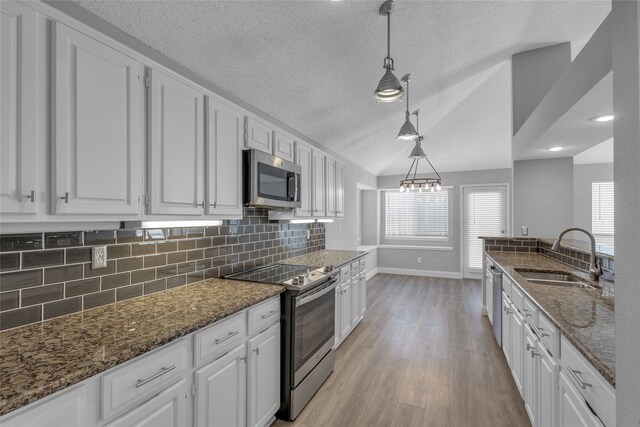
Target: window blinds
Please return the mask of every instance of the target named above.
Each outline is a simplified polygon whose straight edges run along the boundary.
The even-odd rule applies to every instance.
[[[449,197],[448,189],[444,188],[440,191],[436,192],[386,192],[385,211],[385,237],[390,238],[447,238],[449,221]]]
[[[614,182],[592,182],[592,233],[593,233],[600,251],[612,253],[614,245]]]
[[[493,190],[471,189],[465,192],[465,229],[467,236],[467,269],[482,269],[483,245],[480,236],[500,236],[505,234],[506,230],[506,216],[505,201],[506,197],[505,190]]]

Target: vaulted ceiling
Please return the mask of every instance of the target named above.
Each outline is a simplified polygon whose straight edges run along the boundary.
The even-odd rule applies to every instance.
[[[396,142],[395,137],[403,121],[405,103],[376,104],[372,92],[383,73],[382,63],[386,52],[386,19],[378,14],[379,1],[168,1],[92,0],[77,2],[83,7],[245,101],[377,175],[385,175],[406,172],[412,142]],[[411,110],[421,108],[420,130],[425,136],[426,153],[439,170],[446,171],[511,167],[511,141],[510,58],[513,53],[570,40],[574,57],[610,11],[610,1],[407,1],[397,0],[392,18],[392,52],[398,77],[411,72]]]

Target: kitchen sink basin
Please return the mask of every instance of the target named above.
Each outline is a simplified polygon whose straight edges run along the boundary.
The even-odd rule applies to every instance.
[[[570,273],[557,271],[545,271],[526,269],[518,269],[514,269],[522,276],[530,282],[541,285],[547,285],[569,287],[593,289],[593,287],[576,276]]]

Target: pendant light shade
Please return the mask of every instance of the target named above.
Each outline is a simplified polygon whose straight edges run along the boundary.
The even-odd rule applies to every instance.
[[[404,93],[402,86],[397,78],[393,73],[394,69],[394,62],[390,54],[390,16],[393,10],[394,5],[393,0],[387,0],[382,5],[379,10],[380,15],[387,16],[387,55],[384,61],[383,67],[386,71],[379,83],[374,93],[375,98],[379,102],[392,102],[400,100]]]
[[[424,151],[421,146],[422,137],[421,137],[416,140],[416,143],[412,151],[409,156],[409,158],[414,159],[422,158],[426,157]]]
[[[413,191],[417,188],[418,192],[428,191],[432,192],[437,191],[441,191],[442,187],[441,185],[442,181],[441,177],[429,160],[421,146],[423,140],[423,136],[418,136],[414,147],[408,158],[414,159],[404,180],[400,180],[399,192],[409,191]],[[418,177],[418,167],[421,159],[424,159],[431,168],[435,174],[435,177],[433,176]],[[416,115],[416,121],[419,134],[419,110],[417,110],[412,114]]]
[[[410,74],[406,74],[402,79],[402,83],[403,81],[407,86],[406,94],[407,98],[406,106],[405,121],[401,128],[399,133],[397,137],[398,140],[406,140],[410,141],[418,137],[418,133],[412,123],[410,119],[409,106],[409,88]]]

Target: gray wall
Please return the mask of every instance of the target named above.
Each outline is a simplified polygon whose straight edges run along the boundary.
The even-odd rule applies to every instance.
[[[415,270],[426,272],[443,273],[442,276],[460,274],[461,259],[460,212],[461,195],[460,191],[461,185],[511,183],[511,169],[496,169],[476,171],[442,173],[442,184],[446,187],[451,187],[449,197],[450,220],[449,241],[395,242],[399,244],[448,247],[453,249],[449,251],[418,249],[378,248],[378,267],[394,269]],[[404,176],[397,175],[395,176],[378,176],[378,189],[398,189],[399,182]],[[417,257],[422,257],[422,264],[417,264]],[[381,206],[381,215],[385,214]],[[379,230],[382,236],[384,234],[383,230]],[[381,196],[381,205],[383,201]]]
[[[592,183],[599,181],[613,181],[613,163],[604,163],[602,164],[584,164],[574,165],[573,170],[574,181],[573,208],[573,225],[591,230],[592,224]],[[580,237],[576,236],[578,238],[584,239],[584,235]]]
[[[378,242],[378,229],[377,225],[378,213],[378,190],[362,190],[361,209],[360,213],[361,217],[362,231],[362,245],[376,245]]]
[[[559,231],[571,226],[573,222],[573,161],[571,157],[543,160],[531,160],[515,161],[513,170],[514,178],[514,230],[516,235],[520,235],[520,226],[529,226],[529,235],[537,237],[556,237]]]
[[[621,426],[640,426],[640,341],[640,317],[637,312],[640,305],[640,288],[638,281],[640,274],[640,173],[640,30],[640,7],[637,1],[613,1],[612,5],[613,29],[613,95],[615,120],[614,125],[614,145],[615,215],[616,289],[615,293],[616,377],[616,423]]]

